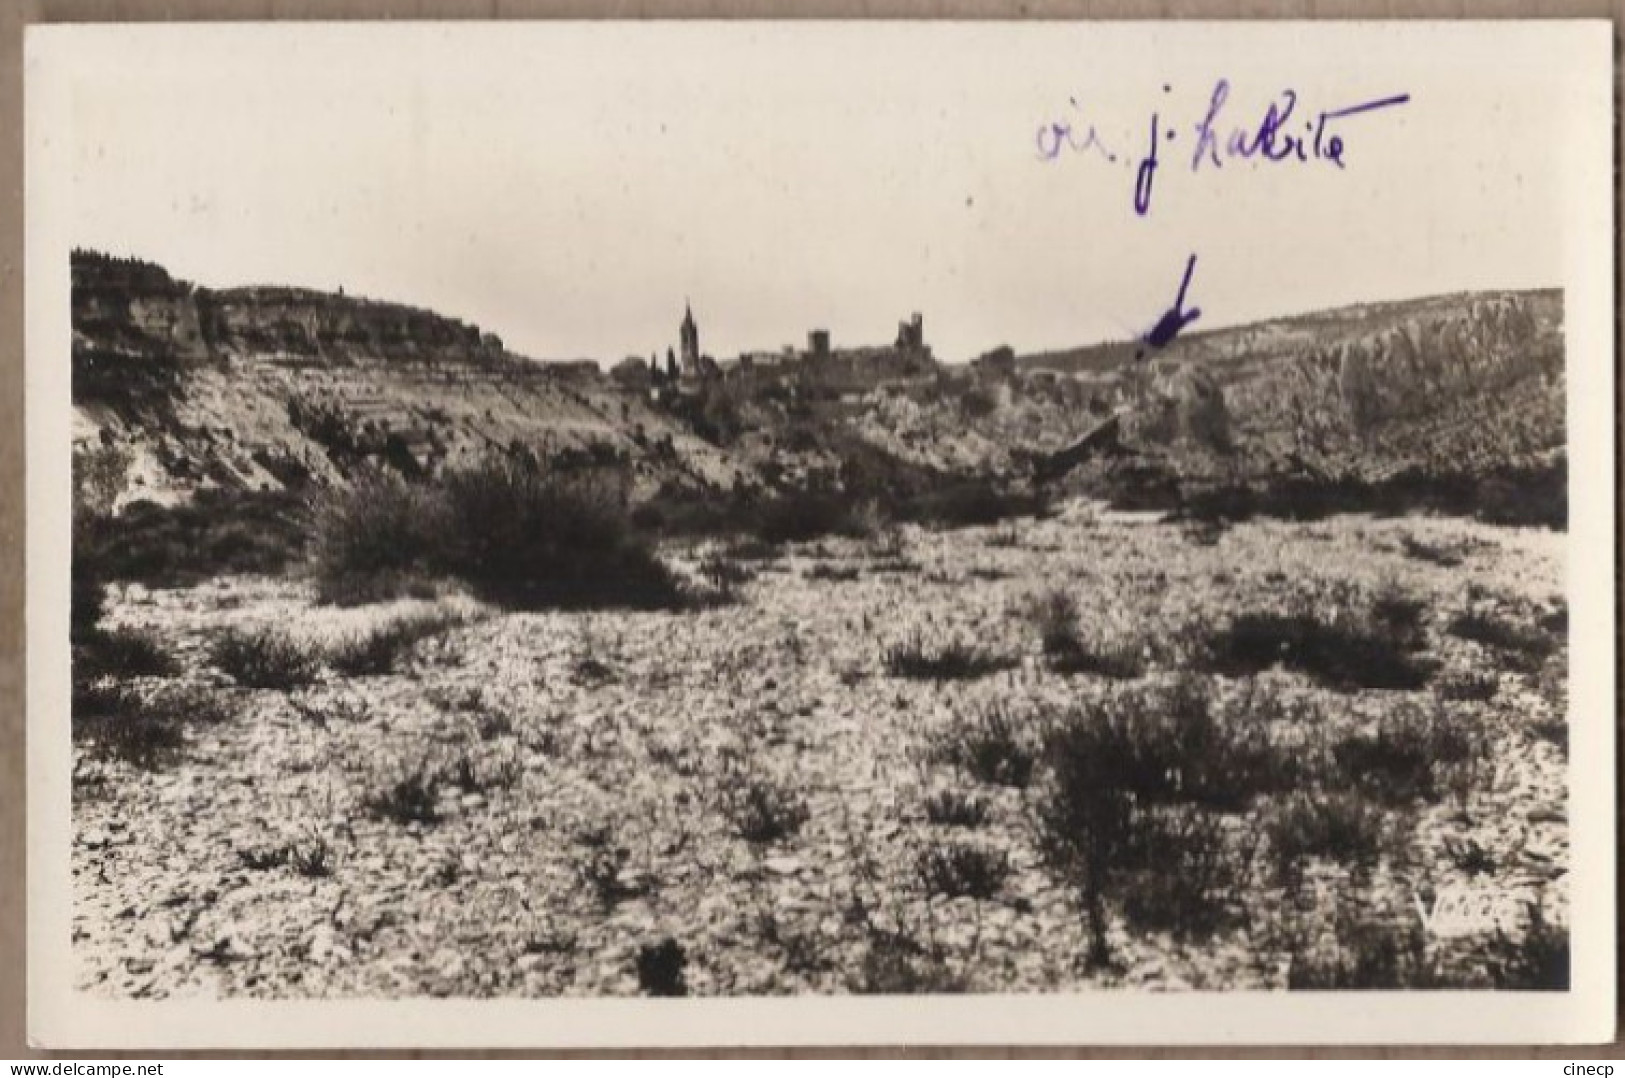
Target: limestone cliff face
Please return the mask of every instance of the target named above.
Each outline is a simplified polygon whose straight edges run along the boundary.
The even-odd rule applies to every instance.
[[[1561,295],[1554,291],[1461,294],[1365,305],[1182,336],[1153,356],[1138,358],[1132,341],[1025,358],[1024,368],[1071,378],[1108,378],[1106,394],[1124,414],[1124,433],[1131,446],[1158,451],[1207,456],[1206,465],[1261,471],[1304,464],[1329,471],[1377,476],[1408,467],[1467,472],[1520,465],[1564,447],[1564,358]]]
[[[1230,411],[1258,440],[1303,456],[1350,455],[1457,470],[1523,463],[1525,458],[1560,450],[1564,444],[1564,358],[1561,301],[1557,293],[1501,293],[1431,301],[1318,341],[1253,370],[1226,388]]]
[[[163,268],[134,260],[117,259],[76,251],[71,264],[74,392],[76,401],[143,397],[174,384],[185,370],[208,360],[210,352],[202,330],[195,288],[171,278]]]
[[[341,484],[365,468],[384,467],[412,475],[476,458],[491,450],[514,450],[568,462],[613,462],[629,466],[641,487],[730,485],[739,477],[736,465],[674,420],[593,370],[533,362],[505,350],[500,339],[464,322],[408,306],[291,288],[267,287],[214,290],[179,281],[151,264],[77,251],[72,261],[73,375],[76,444],[109,444],[126,450],[134,462],[124,499],[180,500],[201,487],[264,489]]]
[[[203,328],[214,353],[224,356],[266,355],[325,363],[440,364],[484,364],[504,358],[500,339],[482,334],[477,327],[414,308],[288,288],[246,288],[204,293]]]
[[[179,369],[209,361],[256,357],[327,364],[488,364],[506,359],[500,339],[468,324],[421,309],[294,288],[262,287],[214,290],[175,280],[162,267],[132,259],[117,259],[91,252],[74,252],[72,264],[72,311],[76,358],[116,381],[119,360],[165,365]],[[127,372],[133,376],[141,363],[132,362]]]
[[[651,402],[648,386],[602,374],[595,365],[536,363],[506,351],[498,338],[462,321],[402,305],[277,286],[215,290],[176,280],[158,266],[78,251],[72,261],[75,440],[123,447],[135,461],[125,498],[183,499],[199,487],[277,488],[338,484],[373,466],[416,476],[510,449],[568,466],[585,462],[627,467],[640,495],[665,487],[725,490],[882,459],[913,468],[956,473],[1022,472],[1023,461],[1070,447],[1110,416],[1119,415],[1123,450],[1168,456],[1180,472],[1318,469],[1374,475],[1414,466],[1460,472],[1517,465],[1562,451],[1565,441],[1561,295],[1555,292],[1468,294],[1361,306],[1188,335],[1143,360],[1133,341],[961,369],[937,364],[924,350],[895,348],[817,357],[839,399],[784,403],[780,378],[735,378],[724,386],[743,429],[713,445],[684,408]]]

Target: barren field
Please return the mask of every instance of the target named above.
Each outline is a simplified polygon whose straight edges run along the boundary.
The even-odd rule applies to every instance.
[[[76,984],[104,997],[368,997],[1065,991],[1077,988],[1553,987],[1566,977],[1566,639],[1562,533],[1441,519],[1344,516],[1313,524],[1259,521],[1203,531],[1072,501],[1051,516],[943,532],[907,526],[874,537],[782,545],[666,544],[660,556],[692,581],[710,580],[717,601],[685,612],[510,613],[456,594],[341,609],[317,604],[310,581],[231,576],[174,591],[114,586],[102,626],[162,641],[170,660],[98,685],[75,719],[135,709],[168,732],[147,742],[87,724],[75,742],[73,879]],[[1076,747],[1100,730],[1123,730],[1144,779],[1118,798],[1124,834],[1105,831]],[[221,638],[260,642],[228,655]]]

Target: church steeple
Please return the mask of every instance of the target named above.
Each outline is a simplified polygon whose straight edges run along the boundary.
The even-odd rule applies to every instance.
[[[692,313],[691,305],[685,297],[685,314],[680,327],[680,346],[682,367],[685,372],[693,371],[697,373],[700,355],[698,328]]]

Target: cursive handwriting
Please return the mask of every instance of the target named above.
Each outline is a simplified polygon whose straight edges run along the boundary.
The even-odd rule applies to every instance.
[[[1259,159],[1271,162],[1324,160],[1344,169],[1345,141],[1331,130],[1331,124],[1339,119],[1401,105],[1409,101],[1409,94],[1400,94],[1330,111],[1321,111],[1314,121],[1305,121],[1304,130],[1313,134],[1311,138],[1292,133],[1298,94],[1290,89],[1283,90],[1278,99],[1272,100],[1256,125],[1248,123],[1229,126],[1226,138],[1220,117],[1229,98],[1230,84],[1221,78],[1215,85],[1206,115],[1196,126],[1196,145],[1191,161],[1192,172],[1198,171],[1206,161],[1217,169],[1226,158]]]
[[[1192,174],[1221,169],[1227,161],[1245,161],[1273,165],[1327,165],[1341,170],[1347,167],[1348,144],[1342,121],[1404,105],[1412,99],[1407,92],[1310,113],[1295,89],[1286,88],[1270,99],[1259,117],[1237,117],[1238,110],[1231,104],[1232,83],[1222,77],[1215,82],[1201,117],[1189,129],[1193,138],[1188,168]],[[1037,127],[1036,144],[1039,161],[1054,162],[1065,156],[1085,156],[1108,165],[1123,164],[1134,168],[1133,207],[1137,217],[1149,215],[1162,154],[1185,128],[1165,121],[1161,109],[1151,110],[1142,152],[1135,156],[1118,154],[1114,141],[1086,116],[1076,98],[1069,98],[1071,112]],[[1173,87],[1164,84],[1163,93],[1170,94]]]
[[[1080,154],[1093,152],[1108,163],[1116,163],[1119,157],[1106,144],[1095,125],[1075,124],[1069,119],[1058,119],[1039,127],[1036,136],[1038,154],[1042,160],[1054,160],[1064,151]],[[1075,111],[1081,109],[1075,97],[1068,100]]]

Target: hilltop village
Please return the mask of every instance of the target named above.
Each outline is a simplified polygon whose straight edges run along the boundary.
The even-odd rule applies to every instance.
[[[917,312],[899,323],[894,343],[884,346],[832,347],[830,331],[821,328],[809,330],[805,349],[787,345],[779,351],[750,351],[720,362],[701,350],[699,327],[690,305],[686,304],[676,349],[668,347],[663,362],[655,352],[646,360],[630,355],[613,369],[613,377],[623,385],[647,391],[654,400],[695,395],[720,383],[748,391],[788,381],[826,397],[866,393],[878,388],[918,386],[933,381],[942,370],[925,340],[923,316]]]

